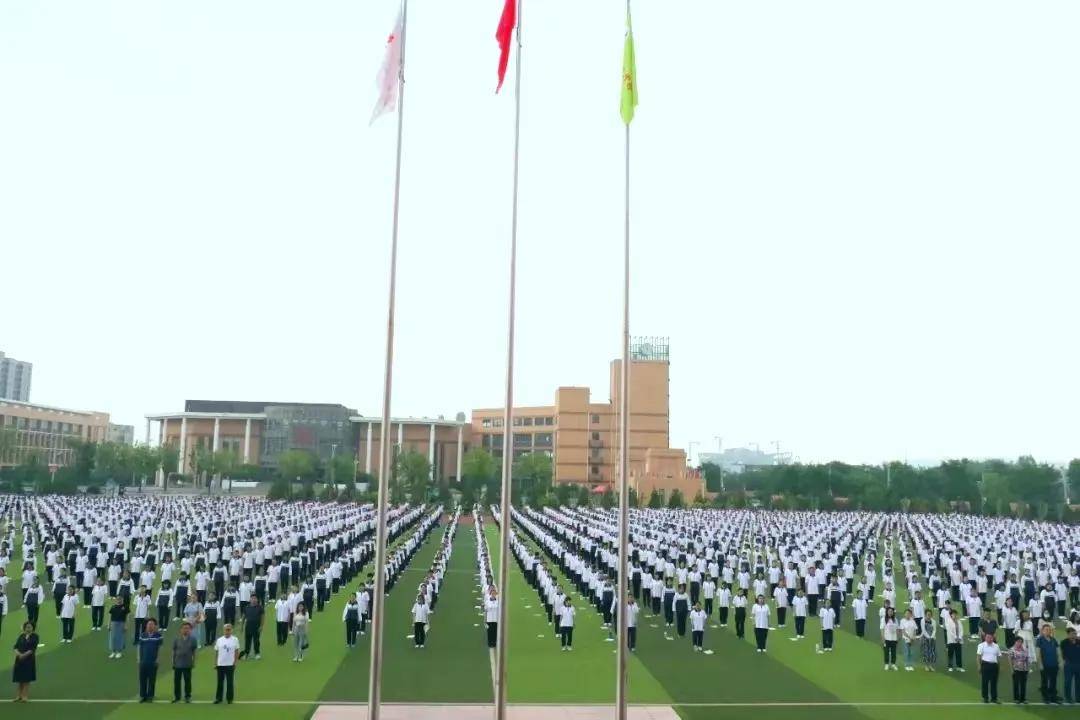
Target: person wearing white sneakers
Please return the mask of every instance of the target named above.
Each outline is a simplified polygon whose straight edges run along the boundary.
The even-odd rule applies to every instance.
[[[67,593],[62,600],[60,617],[62,628],[62,636],[61,643],[71,643],[75,630],[76,607],[81,603],[74,586],[69,586]]]
[[[895,616],[895,609],[888,607],[882,619],[881,629],[883,644],[884,666],[885,670],[897,670],[896,661],[896,654],[899,632],[899,625]]]
[[[904,645],[905,671],[909,672],[914,671],[914,649],[915,643],[919,635],[919,627],[915,620],[911,610],[907,610],[904,615],[899,624],[900,634]]]
[[[963,627],[955,609],[950,609],[948,616],[944,623],[946,641],[948,672],[953,672],[954,668],[959,672],[964,673],[962,655]]]
[[[124,603],[122,597],[117,596],[109,610],[110,622],[109,641],[110,659],[121,658],[125,645],[126,619],[129,613],[129,609]]]
[[[836,610],[831,604],[820,607],[819,614],[821,619],[822,641],[817,654],[833,651],[834,632],[836,620]]]
[[[803,590],[799,588],[794,598],[792,598],[791,603],[793,610],[795,629],[796,633],[792,640],[798,640],[804,638],[805,626],[808,610],[808,602]]]
[[[297,607],[292,619],[292,636],[294,644],[294,662],[302,662],[304,658],[304,653],[308,643],[308,628],[310,617],[303,603],[299,603]]]
[[[106,600],[108,596],[108,588],[103,578],[98,577],[91,589],[91,622],[93,631],[100,631],[104,623],[105,607]]]
[[[770,626],[770,619],[771,611],[768,605],[766,604],[764,595],[758,595],[751,611],[754,624],[754,631],[757,648],[757,652],[762,653],[766,652],[768,634]]]
[[[691,629],[693,652],[703,652],[703,639],[705,626],[708,616],[702,608],[701,603],[697,603],[689,614]]]
[[[424,648],[426,639],[426,626],[429,618],[430,610],[422,592],[417,597],[412,609],[414,647],[418,649]]]
[[[921,649],[924,666],[926,671],[934,672],[936,664],[936,622],[930,614],[924,617],[921,630]]]
[[[560,614],[559,615],[559,628],[561,647],[561,651],[570,651],[572,650],[575,609],[572,605],[570,597],[567,596]]]

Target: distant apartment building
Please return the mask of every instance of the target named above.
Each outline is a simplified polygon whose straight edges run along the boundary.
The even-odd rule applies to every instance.
[[[0,398],[22,402],[29,402],[32,371],[32,363],[21,361],[10,358],[0,351]]]
[[[105,413],[70,410],[10,400],[0,400],[0,426],[9,432],[12,438],[11,444],[0,458],[0,465],[18,465],[36,454],[45,464],[65,466],[75,461],[72,441],[102,442],[107,438],[109,427],[109,415]]]
[[[120,444],[130,446],[134,445],[134,426],[130,425],[123,425],[110,423],[107,431],[106,440],[111,443]]]

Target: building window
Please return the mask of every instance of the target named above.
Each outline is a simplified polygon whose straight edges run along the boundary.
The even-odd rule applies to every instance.
[[[515,433],[513,437],[514,448],[529,448],[532,444],[532,435],[525,433]]]
[[[492,420],[488,418],[484,418],[481,423],[481,427],[486,428],[490,428],[492,425]]]
[[[522,425],[523,418],[518,417],[514,417],[512,420],[513,426],[518,427]]]
[[[504,422],[503,418],[496,418],[492,420],[492,427],[496,428],[500,428],[504,427]]]
[[[549,426],[553,426],[554,424],[554,417],[545,417],[544,420],[544,425]]]
[[[531,417],[526,417],[521,420],[523,420],[522,424],[525,426],[532,426],[535,420]]]
[[[534,445],[540,447],[551,447],[553,442],[553,437],[552,433],[537,433],[535,436]]]
[[[590,465],[590,470],[593,475],[598,475],[599,473],[599,466],[597,465]]]
[[[592,432],[591,437],[593,441],[599,441],[600,439],[600,433],[598,432]]]
[[[600,418],[599,414],[591,414],[591,423],[596,424],[600,423]]]

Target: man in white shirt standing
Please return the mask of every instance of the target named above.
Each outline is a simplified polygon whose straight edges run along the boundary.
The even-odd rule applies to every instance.
[[[233,634],[233,628],[231,624],[225,624],[223,628],[223,635],[215,641],[217,684],[214,704],[221,704],[223,697],[223,690],[226,701],[231,704],[234,698],[234,671],[239,659],[239,641]]]
[[[977,653],[981,679],[981,690],[983,702],[999,704],[998,693],[999,662],[1001,654],[1001,648],[997,645],[993,635],[987,634],[977,648]]]

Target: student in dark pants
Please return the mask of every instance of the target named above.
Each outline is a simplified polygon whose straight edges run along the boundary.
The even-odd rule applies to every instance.
[[[355,646],[360,625],[360,620],[361,616],[358,604],[355,595],[350,597],[343,611],[343,620],[345,624],[346,634],[346,645],[351,648]]]
[[[497,592],[494,587],[490,587],[488,596],[485,600],[484,608],[486,627],[487,625],[487,648],[496,648],[498,631],[498,622],[500,611],[499,600],[497,596]]]
[[[1013,701],[1017,704],[1023,704],[1027,703],[1026,690],[1030,665],[1030,660],[1023,638],[1016,638],[1014,645],[1004,653],[1009,657],[1012,670],[1012,681]]]
[[[253,596],[244,611],[245,622],[244,629],[244,648],[243,655],[248,656],[254,648],[254,659],[261,660],[261,633],[264,611],[257,598]]]
[[[139,638],[138,653],[138,670],[140,702],[145,703],[153,702],[155,693],[159,651],[163,641],[162,635],[159,631],[155,620],[151,619],[146,622],[145,630]]]
[[[1059,671],[1058,648],[1058,643],[1053,634],[1053,629],[1051,625],[1047,624],[1041,628],[1040,634],[1035,641],[1036,653],[1039,659],[1040,671],[1040,692],[1044,703],[1053,704],[1062,702],[1057,692],[1057,679]]]
[[[984,703],[999,703],[998,694],[999,660],[1002,653],[993,636],[988,633],[976,649],[981,677],[981,695]]]
[[[181,625],[178,637],[174,638],[172,645],[173,683],[174,694],[173,703],[181,701],[181,686],[183,685],[183,698],[185,703],[190,703],[191,699],[192,671],[194,664],[197,647],[197,640],[192,634],[192,624],[185,620]]]

